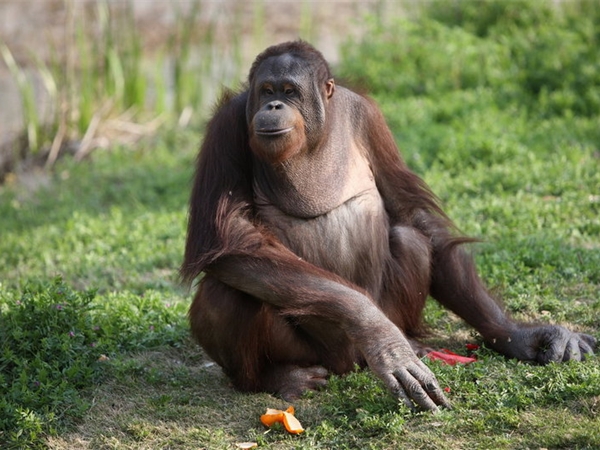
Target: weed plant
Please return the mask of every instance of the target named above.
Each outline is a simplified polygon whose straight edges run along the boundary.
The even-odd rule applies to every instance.
[[[265,430],[257,419],[267,407],[286,408],[285,402],[265,394],[237,394],[220,371],[186,338],[185,311],[189,296],[178,287],[176,269],[181,258],[189,183],[198,136],[196,131],[171,128],[131,149],[117,147],[78,165],[69,160],[60,160],[47,188],[32,191],[7,186],[0,188],[0,414],[0,447],[5,448],[232,448],[237,442],[252,441],[267,449],[391,449],[404,448],[453,449],[600,448],[600,360],[595,356],[581,363],[554,364],[542,367],[505,359],[483,346],[475,352],[477,363],[451,367],[428,361],[455,407],[437,415],[412,413],[394,401],[368,370],[332,378],[325,391],[310,393],[295,403],[297,415],[307,432],[291,437],[279,429]],[[422,175],[440,197],[448,213],[465,233],[486,240],[474,248],[480,272],[516,319],[560,323],[600,338],[600,135],[597,97],[600,50],[597,42],[600,16],[591,2],[486,1],[474,2],[433,2],[408,18],[382,17],[368,19],[365,38],[345,45],[336,75],[367,87],[380,104],[409,165]],[[479,342],[479,336],[431,300],[424,314],[433,331],[428,343],[464,353],[464,342]]]
[[[196,112],[206,102],[204,86],[212,76],[214,33],[214,25],[211,21],[205,26],[198,26],[203,7],[202,0],[187,1],[185,11],[179,1],[170,4],[175,16],[176,25],[172,28],[164,46],[150,56],[143,53],[142,32],[136,24],[131,0],[114,4],[105,0],[94,2],[91,8],[81,10],[76,1],[66,0],[65,48],[52,48],[50,63],[43,62],[35,54],[29,67],[16,64],[10,49],[5,45],[0,46],[0,51],[17,84],[21,98],[25,132],[25,146],[23,153],[34,156],[48,152],[54,146],[62,146],[94,137],[98,134],[99,123],[126,116],[128,121],[144,122],[160,116],[165,121],[174,121],[184,113],[189,117],[191,112]],[[52,111],[41,111],[37,108],[33,76],[41,77]],[[240,58],[233,58],[229,76],[239,77]],[[229,77],[221,77],[219,81],[226,82]],[[241,46],[239,39],[233,43]]]
[[[64,160],[50,190],[33,191],[0,188],[0,213],[3,234],[0,243],[0,448],[45,448],[44,438],[75,424],[92,405],[91,389],[111,376],[119,355],[160,347],[178,348],[186,341],[185,306],[177,280],[176,270],[180,257],[190,159],[197,141],[196,132],[162,134],[158,150],[147,153],[116,149],[84,165]],[[169,149],[174,147],[187,148],[176,159]]]
[[[0,338],[2,353],[0,357],[0,390],[3,394],[0,398],[0,439],[10,446],[36,445],[43,436],[69,424],[88,410],[91,401],[83,395],[92,386],[98,383],[106,372],[104,367],[111,356],[121,352],[161,345],[175,345],[182,341],[181,310],[177,308],[166,308],[158,295],[120,295],[107,311],[106,304],[93,303],[95,295],[94,291],[75,292],[60,279],[50,281],[27,284],[19,297],[14,292],[4,293],[2,300]]]

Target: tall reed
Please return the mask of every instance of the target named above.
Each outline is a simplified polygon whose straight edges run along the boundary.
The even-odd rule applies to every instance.
[[[3,44],[0,49],[3,58],[16,83],[21,100],[22,114],[22,118],[26,131],[26,137],[28,149],[32,152],[36,153],[40,145],[39,137],[41,130],[41,123],[37,108],[34,86],[34,82],[29,78],[25,70],[18,65],[14,58],[13,54],[7,46]]]
[[[141,115],[170,115],[177,118],[186,108],[201,103],[203,94],[202,71],[209,71],[213,55],[209,50],[213,43],[214,30],[209,26],[202,34],[200,56],[195,55],[197,32],[196,26],[201,10],[201,0],[193,1],[188,11],[182,11],[179,3],[175,3],[176,26],[162,54],[168,54],[171,58],[168,62],[159,56],[158,64],[149,64],[145,70],[141,31],[136,26],[132,0],[116,4],[106,0],[98,1],[91,12],[77,9],[82,6],[74,0],[65,0],[66,15],[64,53],[56,47],[51,50],[52,56],[48,65],[34,54],[32,67],[19,65],[7,45],[0,46],[0,52],[16,83],[22,106],[22,120],[25,131],[26,151],[35,154],[48,150],[54,160],[58,149],[64,142],[92,139],[102,121],[128,112],[128,120],[142,120]],[[40,97],[36,90],[36,80],[40,80],[45,93],[44,97],[51,105],[49,114],[42,114],[39,103]],[[194,57],[203,62],[194,66],[190,63]],[[169,105],[169,91],[174,100]],[[152,106],[147,105],[150,98],[154,98]]]

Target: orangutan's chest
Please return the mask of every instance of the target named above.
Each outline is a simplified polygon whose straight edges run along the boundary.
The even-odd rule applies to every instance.
[[[381,273],[381,267],[383,263],[383,256],[389,253],[388,221],[381,196],[375,187],[353,197],[328,213],[312,218],[300,218],[287,215],[273,205],[263,204],[259,209],[259,214],[262,220],[283,243],[302,259],[350,280],[366,288],[375,281],[362,279],[364,273]]]

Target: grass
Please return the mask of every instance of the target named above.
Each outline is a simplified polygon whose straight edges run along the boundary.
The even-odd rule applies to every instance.
[[[0,262],[2,281],[0,287],[1,339],[2,343],[0,389],[3,395],[0,401],[0,440],[16,447],[41,445],[40,437],[73,424],[89,408],[91,388],[105,378],[108,363],[102,361],[104,355],[111,359],[121,353],[167,345],[180,347],[187,337],[184,292],[178,287],[176,269],[180,256],[186,197],[190,158],[196,143],[195,134],[187,133],[187,138],[166,133],[158,145],[164,150],[149,152],[117,149],[84,165],[65,160],[50,187],[37,191],[3,189],[2,198],[3,235]],[[176,159],[166,149],[172,146],[187,148],[188,160]],[[151,235],[155,244],[146,246]]]
[[[550,448],[591,449],[600,447],[600,359],[596,356],[582,362],[539,367],[505,359],[483,347],[475,352],[478,363],[453,367],[429,362],[455,407],[438,415],[414,414],[395,402],[367,370],[331,379],[327,389],[306,395],[294,405],[306,432],[298,436],[287,435],[280,427],[265,431],[258,419],[267,407],[286,409],[286,402],[266,394],[242,394],[233,390],[225,376],[189,339],[185,314],[191,296],[178,285],[176,271],[181,259],[190,178],[201,129],[169,127],[131,147],[116,146],[105,152],[95,152],[83,164],[64,157],[49,175],[37,174],[33,185],[4,184],[0,189],[0,448],[198,448],[225,449],[249,440],[266,449],[496,448],[501,449]],[[409,21],[385,17],[373,20],[366,38],[345,47],[337,75],[359,79],[380,103],[409,164],[428,181],[462,231],[485,240],[473,248],[483,277],[517,319],[564,324],[600,338],[600,138],[594,74],[586,69],[600,60],[593,30],[600,17],[583,2],[571,3],[563,15],[538,2],[487,2],[474,10],[471,3],[435,2],[435,8],[417,13]],[[475,333],[432,301],[427,304],[426,319],[433,329],[430,344],[466,354],[464,343],[479,341]],[[552,64],[565,68],[559,80],[545,75],[551,62],[526,56],[564,35],[571,51],[558,52]],[[515,54],[540,67],[524,67]]]

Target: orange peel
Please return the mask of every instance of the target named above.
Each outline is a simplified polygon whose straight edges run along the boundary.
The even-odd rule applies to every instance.
[[[264,426],[270,427],[276,423],[283,423],[286,431],[292,434],[301,434],[304,430],[300,422],[294,415],[295,410],[293,406],[289,406],[285,411],[269,408],[268,407],[265,414],[261,415],[260,419]]]

